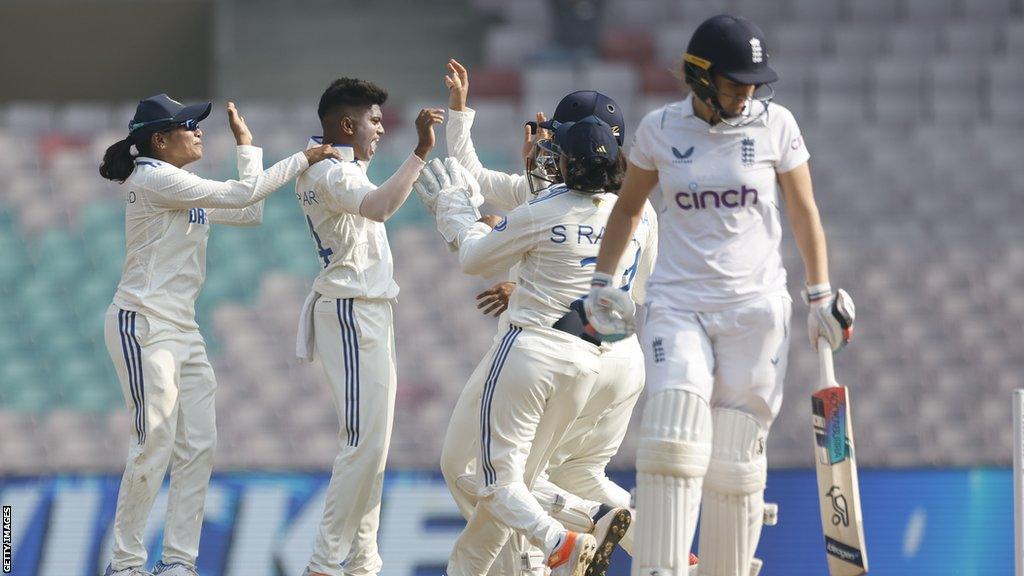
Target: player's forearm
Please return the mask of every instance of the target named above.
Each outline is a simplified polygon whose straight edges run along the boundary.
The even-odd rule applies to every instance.
[[[611,210],[604,234],[601,240],[598,258],[596,266],[596,271],[614,275],[617,265],[620,260],[631,237],[639,222],[641,214],[630,214],[618,204]]]
[[[806,285],[815,285],[829,282],[827,251],[827,245],[825,235],[817,208],[812,206],[794,206],[787,211],[797,246],[802,258],[806,272]]]
[[[155,191],[160,205],[172,208],[244,208],[262,200],[294,178],[309,166],[306,156],[299,152],[277,163],[268,170],[260,172],[254,177],[250,175],[237,180],[221,181],[207,180],[194,176],[183,179],[173,174],[169,176],[169,181],[156,183]],[[258,148],[247,146],[239,146],[238,155],[253,155],[248,161],[262,163],[262,151]]]
[[[480,192],[486,201],[500,209],[509,211],[527,200],[529,195],[529,187],[522,175],[506,173],[488,169],[481,164],[471,138],[471,129],[476,112],[468,107],[461,111],[449,109],[449,120],[446,125],[447,154],[457,159],[478,182],[480,186]]]
[[[240,209],[212,209],[207,212],[207,217],[211,223],[245,227],[252,227],[262,225],[264,201],[261,201],[248,207]]]
[[[405,202],[411,193],[413,184],[425,163],[418,155],[412,154],[386,182],[365,196],[360,204],[359,211],[360,215],[375,221],[384,222],[394,214]]]
[[[460,267],[464,273],[472,275],[486,275],[502,264],[502,252],[487,239],[492,230],[490,226],[480,221],[459,232],[458,247]]]

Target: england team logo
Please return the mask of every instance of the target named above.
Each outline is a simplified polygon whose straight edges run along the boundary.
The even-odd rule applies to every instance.
[[[752,138],[744,138],[741,143],[741,159],[743,166],[748,167],[753,166],[755,159],[755,140]]]
[[[751,38],[749,42],[751,48],[752,60],[753,63],[761,63],[763,60],[763,49],[760,42],[759,38]]]

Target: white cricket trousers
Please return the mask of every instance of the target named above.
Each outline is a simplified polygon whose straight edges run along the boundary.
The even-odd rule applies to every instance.
[[[315,356],[319,359],[334,400],[340,423],[339,451],[334,463],[316,544],[309,566],[310,570],[334,576],[360,576],[380,573],[382,565],[376,542],[385,466],[392,429],[397,379],[392,306],[389,300],[343,299],[320,297],[314,305]]]
[[[107,310],[104,329],[106,346],[114,364],[131,417],[130,448],[118,495],[113,530],[112,567],[115,571],[145,565],[148,557],[142,537],[147,519],[169,463],[171,475],[163,542],[162,560],[166,563],[178,562],[194,566],[197,558],[206,492],[212,470],[216,439],[215,402],[216,381],[206,353],[204,340],[198,332],[184,332],[164,322],[111,305]]]
[[[567,431],[549,463],[546,472],[539,475],[531,487],[534,495],[545,506],[558,495],[570,508],[595,502],[617,507],[629,507],[630,493],[606,477],[605,468],[618,449],[626,433],[631,414],[644,386],[644,358],[638,339],[634,336],[602,347],[600,370],[586,405]],[[477,503],[477,481],[466,482],[467,475],[476,474],[480,443],[476,440],[480,429],[479,407],[485,379],[482,374],[491,368],[491,357],[485,357],[469,380],[458,400],[448,427],[442,451],[441,468],[450,491],[464,517],[470,518]],[[514,575],[520,572],[520,547],[518,538],[512,538],[492,567],[489,574]],[[495,341],[500,341],[504,333],[500,333]]]
[[[562,530],[562,526],[548,515],[530,491],[535,480],[545,468],[588,399],[600,367],[600,348],[571,335],[547,327],[520,327],[512,325],[504,336],[493,345],[484,360],[489,368],[475,371],[473,378],[484,378],[478,428],[480,452],[477,469],[478,503],[454,547],[448,568],[448,576],[484,576],[514,529],[525,535],[532,544],[548,552]]]

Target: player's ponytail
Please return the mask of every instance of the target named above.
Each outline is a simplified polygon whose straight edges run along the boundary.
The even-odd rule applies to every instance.
[[[111,180],[119,182],[124,182],[131,174],[135,167],[134,163],[135,157],[131,152],[131,147],[133,143],[130,137],[126,138],[115,143],[106,149],[102,162],[99,168],[99,172],[102,177]]]

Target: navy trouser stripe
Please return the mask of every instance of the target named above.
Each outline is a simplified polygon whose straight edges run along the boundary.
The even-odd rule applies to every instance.
[[[491,406],[497,381],[509,352],[522,328],[512,326],[504,337],[496,352],[484,386],[481,402],[481,428],[482,432],[481,445],[481,463],[484,474],[484,486],[489,485],[496,481],[496,472],[490,459],[491,433],[490,421],[491,411]]]
[[[359,439],[359,347],[354,314],[354,299],[336,299],[336,310],[341,332],[342,346],[345,374],[345,426],[347,437],[347,445],[354,447],[358,445]]]
[[[129,391],[135,408],[134,423],[140,445],[145,442],[146,428],[144,386],[144,378],[141,346],[135,334],[137,313],[133,311],[119,310],[118,316],[120,337],[129,383]]]

